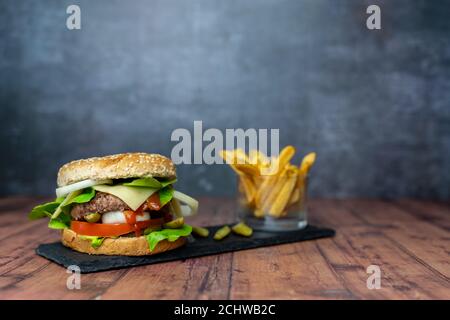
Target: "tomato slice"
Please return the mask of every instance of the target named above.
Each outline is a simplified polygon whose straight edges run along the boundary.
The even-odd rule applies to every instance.
[[[71,221],[71,229],[78,234],[83,235],[89,236],[110,237],[120,236],[126,234],[147,228],[151,226],[161,225],[163,223],[163,219],[153,219],[145,221],[140,221],[133,224],[112,224],[92,223],[80,221]]]

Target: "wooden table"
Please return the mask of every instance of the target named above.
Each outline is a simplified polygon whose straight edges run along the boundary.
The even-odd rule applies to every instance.
[[[47,199],[33,197],[0,198],[0,299],[450,299],[450,203],[445,203],[404,200],[390,202],[371,200],[313,200],[310,204],[310,223],[336,228],[337,235],[332,238],[268,247],[153,265],[81,275],[81,290],[67,290],[66,283],[68,275],[65,269],[38,256],[33,251],[40,244],[58,240],[58,232],[47,229],[45,221],[27,222],[26,214],[31,207]],[[233,221],[233,200],[221,198],[202,198],[200,215],[191,223],[210,225]],[[369,290],[366,283],[368,276],[366,270],[369,265],[378,265],[381,271],[381,288]]]

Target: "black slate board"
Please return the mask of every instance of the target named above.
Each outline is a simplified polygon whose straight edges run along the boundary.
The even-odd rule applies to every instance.
[[[232,233],[231,235],[221,241],[215,241],[211,236],[220,226],[210,227],[210,236],[207,238],[199,238],[178,249],[152,256],[137,257],[94,255],[90,255],[77,252],[63,246],[60,242],[47,244],[40,244],[36,250],[37,254],[54,262],[65,267],[72,265],[76,265],[80,267],[82,273],[89,273],[114,269],[151,264],[197,257],[260,247],[315,239],[334,236],[335,231],[331,229],[308,226],[304,230],[285,232],[271,232],[255,231],[250,238],[242,237]]]

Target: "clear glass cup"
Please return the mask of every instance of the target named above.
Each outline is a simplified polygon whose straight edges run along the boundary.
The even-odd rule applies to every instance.
[[[242,179],[238,179],[237,211],[239,220],[243,220],[251,227],[256,230],[269,231],[291,231],[303,229],[307,226],[307,196],[308,176],[296,178],[294,187],[292,189],[292,177],[278,177],[276,182],[272,184],[268,184],[261,190],[246,190],[245,183]]]

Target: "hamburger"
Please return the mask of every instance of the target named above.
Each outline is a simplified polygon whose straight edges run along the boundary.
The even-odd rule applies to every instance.
[[[61,240],[63,245],[77,251],[90,254],[136,256],[151,255],[178,248],[186,244],[187,238],[191,233],[192,227],[184,223],[184,216],[195,214],[198,208],[198,202],[189,196],[174,189],[176,178],[175,166],[171,160],[159,154],[135,153],[126,153],[101,157],[97,157],[73,161],[61,166],[57,176],[56,200],[36,206],[28,215],[31,220],[49,218],[48,228],[61,230]]]

